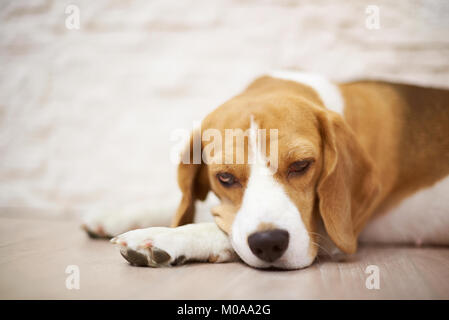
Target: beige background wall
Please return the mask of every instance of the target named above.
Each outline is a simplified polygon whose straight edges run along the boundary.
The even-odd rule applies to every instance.
[[[449,86],[449,1],[367,1],[353,0],[340,2],[319,0],[299,1],[213,1],[209,0],[143,1],[21,1],[0,1],[0,208],[14,211],[26,209],[47,214],[72,214],[91,208],[153,207],[175,202],[179,195],[175,180],[175,166],[169,162],[170,134],[176,128],[191,129],[192,121],[200,119],[219,104],[240,90],[254,77],[266,71],[279,68],[300,68],[325,74],[336,79],[347,79],[353,77],[374,77],[430,85]],[[68,30],[65,26],[65,8],[69,3],[80,7],[81,30]],[[365,27],[366,5],[378,5],[380,9],[380,30],[369,30]]]

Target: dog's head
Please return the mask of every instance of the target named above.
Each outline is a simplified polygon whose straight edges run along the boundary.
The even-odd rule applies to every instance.
[[[222,202],[212,212],[219,227],[229,234],[234,249],[245,262],[254,267],[300,268],[310,265],[316,257],[320,240],[318,226],[323,224],[328,235],[339,249],[346,253],[353,253],[357,246],[357,237],[365,222],[378,192],[378,185],[371,161],[341,116],[325,108],[316,93],[310,88],[292,82],[266,77],[257,80],[242,94],[228,101],[206,117],[202,124],[202,134],[195,132],[184,155],[185,163],[181,163],[178,170],[178,180],[183,196],[173,226],[193,222],[195,199],[203,200],[212,190]],[[201,161],[194,161],[195,149],[201,150]],[[261,145],[265,145],[266,152],[262,152]]]

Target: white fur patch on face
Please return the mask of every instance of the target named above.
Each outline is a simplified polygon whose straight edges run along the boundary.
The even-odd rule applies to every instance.
[[[311,73],[304,72],[288,71],[276,71],[268,75],[275,78],[293,81],[304,84],[310,87],[315,90],[315,91],[323,102],[326,108],[333,111],[343,115],[344,109],[344,100],[340,91],[337,85],[336,85],[326,78],[320,75]]]
[[[231,244],[242,260],[254,267],[263,268],[272,266],[287,269],[296,269],[305,267],[311,264],[315,258],[309,254],[310,237],[302,220],[300,213],[283,188],[274,178],[271,173],[263,156],[258,152],[256,138],[257,126],[252,120],[249,141],[253,155],[256,159],[252,165],[249,179],[241,207],[237,214],[232,226],[231,235]],[[281,257],[272,263],[265,262],[254,255],[251,251],[248,242],[248,236],[257,231],[258,226],[262,223],[273,224],[277,228],[285,230],[289,233],[289,243],[287,249]]]

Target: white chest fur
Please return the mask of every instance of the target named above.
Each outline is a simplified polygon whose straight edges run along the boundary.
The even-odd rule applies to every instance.
[[[449,176],[447,176],[428,188],[420,190],[402,201],[399,205],[370,222],[360,236],[360,240],[366,242],[397,243],[414,243],[418,245],[425,244],[449,244]]]

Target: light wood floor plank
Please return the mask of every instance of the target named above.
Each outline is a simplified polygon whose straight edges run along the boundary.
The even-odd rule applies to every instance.
[[[72,220],[58,220],[0,216],[0,299],[216,299],[425,299],[449,299],[449,248],[441,247],[418,248],[412,247],[362,247],[357,254],[339,262],[322,259],[307,269],[291,271],[271,271],[257,270],[240,263],[218,264],[192,264],[173,268],[159,269],[132,267],[121,257],[117,249],[106,241],[89,239],[80,229],[77,222]],[[65,286],[66,275],[65,270],[68,265],[76,265],[80,267],[81,290],[68,290]],[[378,265],[380,272],[380,290],[368,290],[365,286],[366,277],[365,270],[368,265]]]

